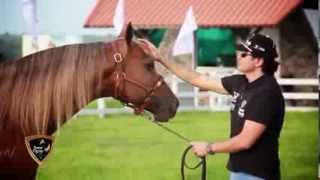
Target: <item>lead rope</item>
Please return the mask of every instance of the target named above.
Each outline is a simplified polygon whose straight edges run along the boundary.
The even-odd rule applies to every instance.
[[[186,159],[188,152],[191,150],[192,146],[193,145],[189,145],[184,151],[182,155],[181,160],[180,171],[182,180],[185,180],[185,168],[192,170],[194,170],[200,167],[200,166],[202,167],[201,174],[201,180],[206,180],[206,159],[205,157],[201,157],[199,162],[194,166],[192,167],[187,164]],[[154,120],[152,115],[144,111],[143,116],[144,117],[149,120],[154,124],[155,124],[160,127],[164,130],[174,135],[185,142],[189,144],[191,143],[191,139],[187,138],[179,133],[159,123]]]
[[[201,172],[201,180],[206,180],[206,159],[205,157],[201,157],[199,162],[194,167],[190,167],[187,163],[186,161],[186,157],[189,151],[191,150],[192,146],[193,145],[191,145],[187,147],[184,151],[181,158],[181,164],[180,169],[182,180],[185,180],[185,174],[184,172],[185,168],[192,170],[194,170],[200,167],[200,165],[202,169]]]

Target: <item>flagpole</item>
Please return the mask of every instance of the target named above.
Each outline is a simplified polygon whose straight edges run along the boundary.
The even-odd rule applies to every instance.
[[[116,32],[116,36],[119,36],[122,31],[123,27],[125,23],[125,4],[124,0],[118,0],[118,2],[115,9],[113,20],[113,26]]]
[[[37,12],[37,0],[21,0],[22,4],[22,12],[26,28],[26,30],[27,34],[31,35],[31,41],[32,39],[31,46],[33,49],[33,51],[38,51],[38,38],[39,32]]]
[[[198,65],[198,43],[197,34],[198,28],[193,31],[193,39],[194,43],[192,55],[192,66],[193,70],[196,70]],[[198,108],[199,104],[199,100],[198,96],[199,88],[194,86],[193,88],[194,100],[194,107],[197,108]]]
[[[199,29],[196,29],[195,31],[194,29],[193,35],[194,47],[192,55],[192,68],[195,70],[197,68],[198,64],[198,44],[197,35],[197,31]]]

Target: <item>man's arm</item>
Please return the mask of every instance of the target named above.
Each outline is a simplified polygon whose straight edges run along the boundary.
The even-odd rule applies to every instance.
[[[170,71],[185,81],[188,82],[194,86],[198,87],[201,89],[212,91],[223,94],[228,94],[228,93],[224,88],[222,84],[221,79],[210,79],[207,76],[190,69],[187,68],[172,61],[161,58],[161,59],[157,60]]]
[[[256,142],[263,133],[265,131],[266,127],[264,124],[249,120],[246,120],[244,126],[244,127],[241,132],[237,135],[228,140],[222,142],[218,142],[210,144],[206,142],[192,142],[193,148],[194,153],[198,156],[203,157],[201,156],[206,156],[207,154],[220,153],[232,153],[237,152],[251,148]]]
[[[223,94],[228,94],[228,93],[224,88],[222,84],[221,79],[215,80],[209,79],[207,76],[197,72],[193,70],[178,64],[172,61],[164,59],[160,54],[156,48],[151,43],[146,40],[142,39],[139,39],[139,41],[144,48],[144,49],[146,53],[154,58],[159,62],[171,72],[176,75],[180,78],[194,86],[198,87],[201,89],[212,91]]]
[[[264,124],[249,120],[246,120],[243,128],[241,132],[237,135],[228,140],[227,141],[214,143],[209,145],[208,150],[209,152],[220,153],[232,153],[251,148],[263,133],[265,131],[266,127]]]

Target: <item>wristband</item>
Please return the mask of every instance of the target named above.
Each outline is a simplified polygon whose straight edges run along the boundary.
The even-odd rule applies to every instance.
[[[212,155],[216,153],[213,151],[212,152],[211,145],[213,144],[209,143],[206,147],[206,149],[207,153]]]

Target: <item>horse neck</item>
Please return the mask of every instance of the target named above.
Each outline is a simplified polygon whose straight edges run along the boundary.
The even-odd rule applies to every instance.
[[[96,84],[92,85],[90,91],[95,92],[88,100],[87,102],[80,105],[75,105],[70,114],[63,117],[59,123],[54,119],[50,120],[48,126],[48,134],[52,134],[53,133],[64,124],[68,121],[72,119],[72,116],[79,112],[82,109],[91,102],[100,98],[106,97],[110,97],[114,96],[114,72],[116,68],[116,66],[114,62],[113,57],[114,52],[108,47],[112,47],[110,42],[109,43],[105,45],[105,48],[106,58],[100,60],[104,61],[101,65],[103,69],[103,73],[100,73],[100,77],[97,78],[101,80],[98,84]]]
[[[65,47],[60,47],[40,52],[34,55],[27,57],[20,61],[0,65],[0,78],[1,82],[0,91],[3,103],[0,103],[0,130],[11,130],[21,132],[25,135],[44,134],[51,134],[71,118],[75,114],[93,100],[102,97],[108,97],[113,95],[113,88],[112,77],[115,64],[111,58],[113,54],[111,51],[106,52],[104,43],[88,45],[72,45]],[[90,58],[86,60],[82,59],[78,60],[77,58]]]
[[[67,115],[63,117],[62,118],[60,121],[58,121],[55,119],[49,119],[48,123],[48,127],[46,133],[46,134],[51,135],[61,128],[62,128],[63,125],[74,118],[76,118],[73,116],[77,116],[76,114],[80,112],[87,104],[82,106],[77,107],[72,110],[71,115]],[[89,100],[89,102],[90,102],[96,99],[98,99],[94,97]]]

